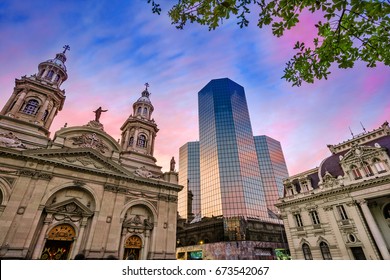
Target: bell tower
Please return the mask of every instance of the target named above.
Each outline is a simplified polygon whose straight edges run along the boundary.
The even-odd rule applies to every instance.
[[[156,159],[153,157],[155,140],[158,130],[157,125],[152,117],[152,115],[154,108],[150,100],[151,93],[148,90],[149,84],[146,82],[144,91],[142,91],[141,96],[133,105],[133,112],[124,123],[121,128],[122,133],[121,137],[122,157],[122,163],[130,169],[135,170],[139,168],[144,167],[151,172],[153,176],[161,176],[161,167],[156,166]]]
[[[49,140],[50,133],[49,129],[56,115],[63,107],[65,99],[65,90],[60,89],[61,84],[68,79],[67,70],[65,65],[66,57],[65,52],[71,49],[66,45],[63,52],[57,54],[55,58],[43,62],[38,65],[38,73],[34,74],[29,77],[23,76],[19,79],[15,79],[15,84],[14,91],[1,111],[0,116],[0,134],[7,134],[12,133],[13,137],[17,137],[25,146],[31,148],[46,147]]]

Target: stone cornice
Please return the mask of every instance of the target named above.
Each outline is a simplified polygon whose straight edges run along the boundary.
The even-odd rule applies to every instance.
[[[117,178],[129,182],[137,182],[153,186],[162,187],[165,189],[172,190],[178,192],[183,188],[183,186],[174,184],[161,180],[138,177],[132,174],[127,170],[109,159],[105,160],[106,163],[114,168],[116,172],[106,170],[90,168],[90,167],[76,165],[41,156],[31,154],[41,150],[36,150],[19,151],[0,147],[0,156],[19,159],[25,161],[33,161],[45,164],[53,165],[89,173],[99,176]],[[88,154],[93,155],[99,158],[104,157],[97,155],[97,152],[91,151],[86,151],[82,149],[60,149],[64,151],[55,150],[49,154],[53,155],[57,154],[58,155],[64,154],[69,155],[85,152],[81,154]],[[53,173],[52,175],[62,177],[61,174],[57,174]],[[25,169],[33,172],[37,171],[34,169]],[[47,153],[52,151],[49,150],[45,150],[41,149]],[[24,168],[20,167],[19,168],[24,170]]]
[[[360,189],[364,189],[373,187],[387,183],[390,183],[390,175],[380,177],[376,178],[366,181],[356,183],[345,186],[342,186],[337,188],[333,188],[329,190],[323,190],[318,192],[310,193],[309,191],[308,195],[294,199],[289,199],[288,201],[280,201],[287,199],[280,199],[278,203],[275,204],[276,207],[284,207],[303,203],[301,202],[305,202],[319,199],[320,198],[324,198],[336,194],[349,193],[354,190]]]

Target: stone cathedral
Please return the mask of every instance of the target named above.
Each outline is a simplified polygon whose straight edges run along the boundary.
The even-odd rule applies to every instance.
[[[50,138],[50,127],[54,119],[65,103],[65,91],[59,87],[67,80],[66,52],[70,47],[64,46],[65,50],[52,59],[40,63],[36,74],[16,79],[14,90],[0,114],[0,259],[38,259],[57,260],[72,259],[80,253],[88,259],[175,259],[177,203],[178,192],[183,188],[178,183],[178,176],[173,165],[169,172],[162,172],[153,155],[156,136],[158,129],[152,115],[154,109],[147,86],[133,105],[132,113],[121,126],[121,138],[118,142],[105,132],[100,119],[105,110],[100,107],[94,111],[96,117],[85,125],[61,128]]]

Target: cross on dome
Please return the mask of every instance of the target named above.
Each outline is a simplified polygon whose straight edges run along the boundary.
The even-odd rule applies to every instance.
[[[67,50],[71,51],[70,50],[70,46],[68,45],[63,46],[64,49],[63,53],[64,55]]]

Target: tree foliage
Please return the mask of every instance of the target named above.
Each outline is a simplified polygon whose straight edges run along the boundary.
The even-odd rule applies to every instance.
[[[352,68],[357,60],[364,61],[368,67],[375,67],[380,62],[390,66],[390,0],[383,1],[375,0],[206,0],[202,1],[192,0],[180,0],[170,8],[168,14],[172,23],[179,29],[183,29],[187,23],[197,23],[208,26],[209,30],[214,30],[232,16],[236,17],[238,26],[242,28],[249,26],[248,14],[252,12],[258,12],[258,20],[257,24],[259,28],[271,25],[274,36],[281,37],[288,30],[296,26],[303,11],[309,11],[321,19],[315,25],[318,34],[309,45],[304,42],[297,41],[294,47],[296,53],[286,64],[283,77],[294,86],[300,86],[302,82],[313,83],[315,79],[326,79],[330,73],[329,69],[332,64],[336,64],[340,68]],[[161,14],[161,6],[153,0],[147,0],[152,6],[152,12]]]

